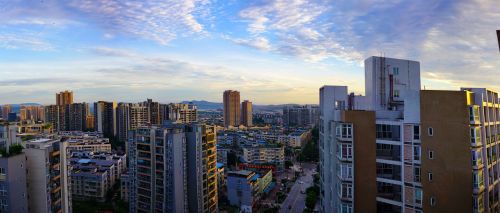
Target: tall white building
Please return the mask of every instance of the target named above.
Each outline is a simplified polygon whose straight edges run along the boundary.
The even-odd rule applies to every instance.
[[[29,198],[28,200],[29,212],[39,213],[60,212],[72,212],[71,207],[71,198],[70,183],[68,175],[70,167],[67,161],[68,157],[67,148],[69,142],[62,142],[58,139],[44,139],[27,140],[25,152],[27,160],[27,167],[28,173],[27,177]]]
[[[365,60],[365,90],[366,96],[347,95],[347,86],[325,86],[320,89],[320,145],[321,185],[321,204],[323,212],[331,212],[330,209],[335,209],[339,212],[360,212],[356,207],[355,197],[359,195],[356,182],[356,167],[376,168],[376,185],[368,189],[371,193],[375,190],[376,202],[362,205],[377,205],[369,207],[378,212],[403,212],[403,209],[420,210],[419,204],[405,199],[405,187],[413,188],[411,197],[422,197],[420,181],[404,179],[406,173],[411,171],[412,176],[415,169],[420,169],[420,161],[413,158],[403,158],[404,154],[420,155],[420,62],[382,57],[371,57]],[[356,164],[356,158],[363,157],[355,154],[363,149],[356,149],[356,144],[365,144],[370,138],[357,139],[353,136],[360,132],[364,134],[359,135],[375,134],[376,149],[375,164]],[[374,131],[370,126],[365,126],[364,129],[356,128],[373,121],[357,122],[360,115],[355,115],[357,110],[374,111],[375,121]],[[344,137],[344,132],[350,132],[350,137]]]

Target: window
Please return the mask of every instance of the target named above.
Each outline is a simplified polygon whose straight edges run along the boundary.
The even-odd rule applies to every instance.
[[[414,146],[413,149],[413,155],[414,161],[420,161],[420,155],[421,147],[417,145],[418,146]]]
[[[473,122],[479,122],[479,106],[470,106],[469,109],[469,113],[470,121]]]
[[[415,167],[414,170],[414,182],[420,182],[421,180],[421,171],[420,167]]]
[[[338,147],[337,153],[338,157],[347,159],[352,158],[352,145],[350,144],[339,144]]]
[[[428,154],[429,159],[433,159],[434,155],[433,157],[433,151],[429,151]]]
[[[336,127],[336,136],[342,138],[352,138],[352,125],[347,123],[338,123]]]
[[[337,100],[336,102],[335,100],[335,109],[338,110],[344,110],[345,108],[345,101],[341,101]]]
[[[428,134],[429,136],[433,136],[433,129],[434,128],[430,127],[428,129]]]
[[[473,186],[475,189],[479,189],[480,188],[484,185],[484,181],[483,174],[481,170],[478,171],[473,174]]]
[[[471,151],[472,159],[472,165],[474,166],[478,166],[482,164],[482,152],[479,150],[473,150],[475,151]]]
[[[429,181],[433,181],[433,174],[434,173],[430,172],[428,174],[428,179]]]
[[[5,175],[6,173],[5,172],[5,168],[0,167],[0,174]]]
[[[339,196],[343,198],[352,198],[353,191],[352,184],[353,183],[342,183],[340,186]]]
[[[415,188],[414,192],[414,196],[415,200],[414,201],[415,203],[421,205],[422,203],[422,190],[418,188]]]
[[[431,206],[435,206],[436,205],[436,201],[435,197],[432,196],[430,199],[430,204]]]
[[[348,178],[352,178],[353,168],[352,169],[352,164],[339,164],[341,165],[337,167],[338,169],[338,175],[343,178],[345,179]]]
[[[352,204],[346,203],[342,203],[341,202],[340,209],[339,213],[352,213],[353,211]]]
[[[416,125],[414,127],[413,125],[414,140],[420,140],[420,126]]]
[[[394,92],[393,97],[397,97],[395,98],[400,97],[400,95],[399,90],[394,90]]]
[[[399,68],[397,67],[393,67],[393,75],[399,75]]]
[[[398,125],[380,124],[376,124],[376,138],[379,139],[395,141],[400,141],[400,126]]]
[[[471,137],[471,144],[477,144],[481,143],[480,130],[479,128],[471,127],[470,131]]]

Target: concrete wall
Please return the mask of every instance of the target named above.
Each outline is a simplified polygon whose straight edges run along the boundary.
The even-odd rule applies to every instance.
[[[376,159],[375,116],[375,112],[371,111],[342,111],[343,122],[353,123],[354,153],[354,212],[358,213],[371,212],[376,212],[376,195],[377,191],[376,180]]]
[[[421,92],[421,134],[422,148],[421,150],[423,198],[423,212],[471,212],[473,208],[472,203],[472,173],[470,132],[466,92],[454,91],[424,91]],[[436,205],[431,207],[430,203],[430,197],[436,197]],[[429,136],[428,132],[428,128],[433,128],[433,136]],[[429,181],[428,174],[430,171],[433,175],[433,180]],[[429,159],[429,151],[433,151],[433,159]]]

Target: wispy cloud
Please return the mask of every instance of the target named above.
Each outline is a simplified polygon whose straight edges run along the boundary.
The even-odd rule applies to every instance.
[[[1,34],[0,32],[0,48],[11,49],[27,49],[35,51],[45,51],[54,49],[53,45],[47,42],[37,38],[29,35],[19,34]]]
[[[204,26],[197,20],[196,15],[202,11],[209,2],[202,0],[187,0],[183,1],[169,0],[137,1],[103,0],[85,0],[83,1],[80,0],[76,1],[72,1],[67,5],[77,11],[77,12],[94,21],[94,23],[101,26],[104,30],[109,32],[147,39],[155,41],[161,44],[167,44],[179,35],[183,36],[203,32]]]
[[[258,49],[277,52],[286,55],[290,55],[312,61],[320,61],[330,58],[337,58],[349,62],[359,62],[369,56],[383,53],[387,56],[412,59],[421,61],[425,79],[439,80],[440,83],[448,82],[448,86],[456,87],[460,84],[465,85],[489,86],[499,89],[497,77],[500,64],[495,43],[495,29],[500,29],[500,7],[496,6],[499,2],[474,0],[468,1],[411,1],[407,0],[375,1],[369,0],[359,1],[339,0],[341,1],[325,0],[312,1],[300,0],[289,1],[279,0],[272,0],[249,6],[238,14],[246,22],[250,38],[242,41],[251,41],[256,37],[268,40],[270,48],[263,48],[243,42],[238,43]],[[437,75],[425,74],[427,72]]]

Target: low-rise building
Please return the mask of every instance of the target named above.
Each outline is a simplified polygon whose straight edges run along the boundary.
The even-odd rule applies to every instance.
[[[284,168],[284,146],[277,145],[273,144],[258,144],[260,145],[246,146],[243,149],[243,159],[246,163],[260,165],[272,165],[276,166],[276,169],[281,170]]]
[[[74,200],[96,200],[101,202],[105,201],[106,192],[112,188],[117,182],[121,175],[126,169],[126,155],[120,155],[111,153],[82,151],[74,151],[70,160],[73,170],[71,174],[72,180],[72,192]]]
[[[272,188],[274,187],[274,183],[272,181],[272,170],[262,170],[258,171],[242,170],[237,171],[229,171],[227,174],[227,193],[230,205],[232,205],[240,207],[241,211],[247,213],[251,213],[260,199],[262,195],[269,193]]]
[[[59,132],[58,135],[62,137],[63,140],[69,142],[68,150],[72,152],[78,151],[101,152],[110,152],[112,151],[111,147],[111,143],[109,142],[109,138],[103,137],[102,133],[94,132],[69,131],[68,131],[64,132]]]

